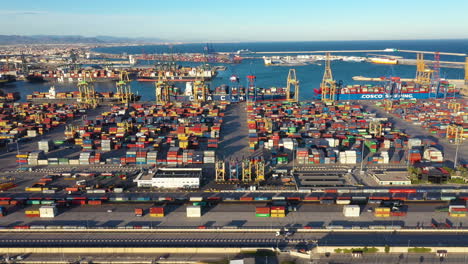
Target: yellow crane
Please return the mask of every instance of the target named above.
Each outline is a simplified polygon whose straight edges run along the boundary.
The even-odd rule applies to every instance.
[[[371,121],[369,124],[369,133],[375,135],[373,136],[380,137],[382,134],[382,124],[378,121]]]
[[[156,103],[159,104],[165,104],[169,102],[170,102],[170,85],[167,80],[167,78],[160,73],[158,75],[158,80],[155,84],[156,88]]]
[[[78,82],[78,87],[79,95],[78,99],[79,103],[84,104],[82,105],[90,106],[93,108],[97,107],[98,103],[97,101],[95,89],[93,84],[93,80],[89,71],[84,71],[82,80]]]
[[[292,101],[297,102],[299,101],[299,82],[297,79],[296,73],[295,69],[290,69],[288,74],[287,83],[286,93],[287,99]],[[294,88],[294,98],[291,98],[291,94],[290,96],[291,90],[291,86],[295,87]]]
[[[330,64],[331,59],[330,58],[330,53],[326,52],[325,65],[325,69],[322,81],[321,86],[322,101],[331,103],[335,101],[336,97],[336,82],[334,81]]]
[[[256,180],[257,182],[264,181],[265,179],[265,162],[262,160],[255,162]]]
[[[225,162],[222,160],[218,160],[215,165],[216,166],[215,171],[216,169],[216,179],[215,177],[216,182],[221,182],[225,181],[226,177],[225,179],[226,172],[225,167]]]
[[[251,159],[247,159],[242,161],[242,181],[247,182],[253,181],[252,180],[252,164],[250,160]]]
[[[197,103],[201,103],[206,101],[206,98],[208,94],[208,87],[205,83],[203,79],[203,71],[197,69],[196,76],[196,78],[193,84],[193,90],[194,102]]]
[[[127,71],[121,71],[120,73],[119,80],[116,85],[116,95],[121,103],[127,104],[131,102],[133,99],[133,97],[129,83],[130,83],[130,79]]]
[[[452,125],[447,126],[447,130],[446,135],[447,139],[454,139],[454,143],[456,144],[460,144],[462,140],[465,136],[463,127],[455,124],[450,124]]]
[[[416,77],[415,79],[417,84],[422,85],[431,85],[432,75],[434,71],[427,66],[424,60],[424,54],[422,53],[417,53],[416,65],[417,69],[416,73]]]

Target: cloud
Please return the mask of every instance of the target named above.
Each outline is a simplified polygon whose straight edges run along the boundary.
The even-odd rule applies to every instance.
[[[2,10],[1,12],[0,10],[0,15],[38,15],[45,14],[48,13],[44,11],[40,11],[24,10]]]

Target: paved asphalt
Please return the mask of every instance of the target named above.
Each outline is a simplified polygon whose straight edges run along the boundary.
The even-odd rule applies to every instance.
[[[151,247],[165,246],[184,247],[250,247],[300,247],[317,245],[322,246],[352,246],[356,247],[373,246],[407,246],[411,247],[434,246],[440,247],[449,246],[468,246],[468,236],[463,234],[417,233],[357,233],[297,233],[287,237],[281,236],[277,237],[275,233],[191,233],[187,232],[181,233],[110,233],[104,232],[102,233],[0,233],[0,246],[23,247],[53,247],[58,246],[67,247],[86,246],[91,247],[104,246]]]
[[[368,107],[365,109],[369,112],[378,114],[378,116],[387,117],[394,125],[396,127],[403,130],[408,134],[413,137],[430,139],[432,141],[437,143],[444,154],[444,159],[454,161],[456,149],[456,145],[450,143],[446,140],[435,137],[422,127],[414,125],[398,117],[388,113],[382,109],[376,106],[370,101],[361,101],[361,105],[362,104]],[[459,162],[468,162],[468,144],[465,143],[459,146],[458,158]]]

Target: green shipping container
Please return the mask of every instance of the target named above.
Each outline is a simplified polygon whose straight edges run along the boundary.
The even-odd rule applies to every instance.
[[[256,214],[256,217],[270,217],[270,214]]]

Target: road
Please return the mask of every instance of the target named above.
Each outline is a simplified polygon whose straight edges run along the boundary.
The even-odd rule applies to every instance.
[[[218,152],[218,156],[223,159],[227,161],[235,159],[241,160],[243,157],[247,157],[249,154],[248,137],[247,115],[245,107],[246,107],[245,103],[240,103],[238,104],[233,104],[228,106],[227,111],[225,115],[222,130],[222,140]]]
[[[429,139],[439,145],[444,154],[444,159],[454,161],[456,149],[456,146],[443,139],[436,138],[423,128],[412,124],[398,117],[388,113],[384,110],[380,108],[375,106],[371,101],[361,101],[361,104],[365,105],[368,112],[375,113],[381,117],[386,117],[398,128],[403,130],[412,137],[415,137],[423,139]],[[459,162],[468,162],[468,144],[465,143],[459,146],[458,158]]]
[[[60,208],[57,216],[53,218],[26,217],[23,212],[39,206],[15,207],[7,208],[8,214],[2,218],[1,226],[12,227],[16,225],[47,226],[78,226],[104,228],[123,228],[137,226],[152,228],[195,228],[202,225],[211,228],[223,228],[227,226],[242,228],[272,228],[291,227],[300,228],[304,226],[309,226],[313,228],[320,228],[331,225],[337,225],[349,228],[356,227],[368,228],[370,226],[398,226],[415,227],[419,225],[429,229],[432,221],[444,224],[449,221],[454,228],[468,226],[468,221],[467,217],[453,218],[448,216],[447,212],[435,212],[435,208],[444,205],[443,203],[425,204],[417,205],[411,204],[403,208],[408,212],[406,216],[382,218],[375,216],[367,210],[378,205],[363,206],[361,216],[354,218],[343,217],[343,205],[335,205],[303,204],[298,206],[297,211],[289,212],[286,217],[279,218],[271,217],[255,217],[255,206],[265,206],[267,203],[227,204],[221,204],[204,208],[202,217],[186,218],[186,205],[165,205],[165,217],[149,217],[148,212],[152,204],[132,203],[134,204],[112,204],[73,206],[69,208]],[[145,210],[146,214],[140,217],[134,215],[134,208],[141,208]]]
[[[463,234],[417,233],[351,233],[297,233],[288,237],[278,236],[274,233],[191,233],[187,232],[181,233],[112,233],[101,232],[97,233],[0,233],[0,247],[75,247],[84,246],[89,247],[114,246],[137,247],[254,247],[275,247],[279,248],[311,245],[326,246],[351,246],[355,247],[374,246],[407,246],[412,247],[435,246],[439,247],[464,246],[468,245],[468,236]]]

